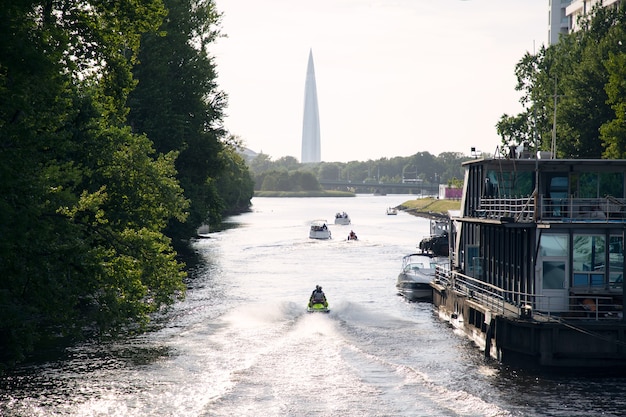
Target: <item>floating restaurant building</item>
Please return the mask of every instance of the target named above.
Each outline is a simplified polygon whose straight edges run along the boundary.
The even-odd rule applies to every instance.
[[[546,153],[534,157],[514,153],[487,159],[475,159],[464,163],[465,179],[460,212],[451,218],[449,237],[450,262],[448,267],[438,270],[433,286],[433,301],[441,318],[462,330],[489,356],[505,363],[539,368],[596,372],[626,373],[626,322],[624,318],[624,243],[626,227],[626,160],[571,160],[553,159]]]

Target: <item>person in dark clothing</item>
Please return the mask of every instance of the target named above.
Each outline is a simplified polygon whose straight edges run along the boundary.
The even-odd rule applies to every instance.
[[[310,297],[309,303],[309,307],[312,307],[314,303],[315,304],[320,304],[320,303],[324,305],[324,307],[328,307],[328,303],[325,295],[323,291],[322,292],[322,287],[318,285],[315,286],[317,287],[313,291]]]

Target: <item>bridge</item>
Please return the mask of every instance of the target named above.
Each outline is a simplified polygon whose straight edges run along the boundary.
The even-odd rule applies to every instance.
[[[396,193],[408,194],[431,195],[438,195],[439,185],[437,184],[411,183],[394,183],[372,182],[359,182],[340,180],[319,180],[320,185],[326,189],[346,189],[363,190],[365,189],[373,191],[378,190],[386,192],[388,191],[392,191]]]

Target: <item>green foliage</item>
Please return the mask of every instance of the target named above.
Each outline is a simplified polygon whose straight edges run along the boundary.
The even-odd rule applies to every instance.
[[[357,185],[365,182],[376,183],[380,181],[390,183],[401,183],[404,176],[413,178],[417,175],[429,184],[445,183],[450,179],[464,177],[461,162],[470,159],[461,153],[449,152],[443,153],[436,157],[427,152],[421,152],[409,157],[395,157],[391,159],[383,158],[375,161],[369,160],[364,162],[354,161],[346,163],[335,162],[312,164],[294,164],[295,157],[284,157],[275,162],[267,155],[260,154],[248,164],[254,176],[255,191],[261,191],[314,190],[319,189],[319,181],[349,181]],[[287,166],[284,161],[291,161]]]
[[[219,34],[218,27],[220,16],[217,12],[213,1],[202,2],[165,0],[168,15],[158,31],[144,34],[139,54],[139,63],[133,70],[139,85],[131,92],[128,103],[130,107],[129,121],[135,132],[144,133],[153,141],[157,152],[164,153],[175,151],[178,155],[176,161],[177,175],[186,197],[190,202],[189,215],[184,222],[172,220],[166,233],[177,242],[185,240],[201,225],[219,223],[223,214],[244,210],[249,207],[252,191],[250,175],[235,151],[236,147],[226,142],[226,133],[222,126],[223,110],[226,104],[226,95],[217,89],[215,65],[208,53],[208,46]]]
[[[198,224],[210,214],[217,218],[225,207],[247,207],[253,190],[249,173],[233,147],[222,144],[221,116],[226,97],[216,90],[214,67],[205,46],[216,38],[213,26],[219,19],[212,2],[172,3],[164,28],[172,37],[156,33],[166,12],[161,1],[62,3],[17,0],[0,4],[0,120],[0,318],[0,363],[11,364],[47,342],[143,329],[151,315],[184,295],[184,265],[178,261],[171,239],[163,232],[173,224]],[[132,92],[137,82],[132,76],[137,57],[147,58],[138,81],[144,88],[141,101]],[[139,42],[143,35],[153,58],[162,53],[164,59],[148,61],[150,54],[139,55]],[[133,131],[127,126],[128,104],[149,103],[131,110]]]
[[[274,171],[269,171],[262,174],[262,185],[260,189],[263,191],[317,191],[322,189],[316,177],[311,172],[301,171],[293,171],[289,172],[285,170],[276,170]]]
[[[535,55],[526,54],[516,66],[517,90],[522,92],[521,102],[526,109],[517,116],[503,115],[496,126],[505,146],[526,143],[539,150],[552,150],[552,134],[556,134],[556,156],[566,158],[609,158],[624,157],[624,97],[621,85],[624,81],[623,60],[620,56],[626,52],[626,34],[623,28],[626,21],[626,9],[623,3],[619,8],[596,8],[580,20],[581,30],[561,37],[559,43],[542,49]]]
[[[238,150],[242,145],[236,141],[231,137],[231,141],[227,142],[219,156],[225,168],[218,177],[216,186],[223,201],[229,212],[234,213],[249,210],[251,200],[254,195],[254,183],[252,179],[247,165],[243,157],[239,154]]]

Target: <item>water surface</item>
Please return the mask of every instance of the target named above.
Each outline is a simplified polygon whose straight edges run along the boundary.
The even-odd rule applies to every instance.
[[[193,244],[203,261],[193,271],[186,300],[174,306],[154,332],[114,343],[80,345],[68,350],[60,360],[23,367],[0,379],[0,416],[451,416],[620,416],[626,413],[626,382],[621,379],[550,378],[507,369],[483,358],[481,353],[463,336],[438,320],[429,303],[409,303],[397,295],[394,287],[402,256],[415,251],[418,241],[429,233],[429,221],[400,212],[397,216],[386,216],[386,208],[406,201],[413,196],[358,196],[354,198],[254,198],[252,212],[230,218],[225,228]],[[330,314],[306,314],[306,302],[315,285],[322,285],[330,303]],[[308,239],[309,222],[322,218],[328,219],[334,237],[329,242]],[[335,212],[346,211],[353,220],[350,226],[332,225]],[[359,241],[346,241],[350,229],[357,233]]]

